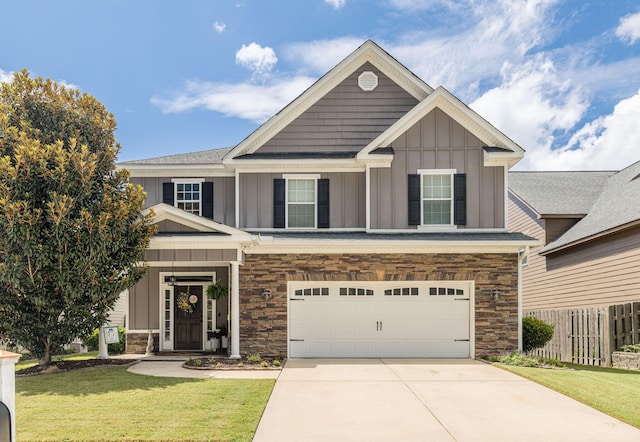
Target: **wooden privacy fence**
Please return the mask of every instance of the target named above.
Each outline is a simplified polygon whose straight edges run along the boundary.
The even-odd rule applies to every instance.
[[[529,310],[524,312],[525,316],[533,316],[554,326],[554,335],[552,339],[545,347],[532,351],[533,354],[546,358],[587,365],[611,366],[611,356],[612,352],[620,349],[623,345],[640,343],[640,302],[603,307],[580,308],[568,309],[546,310]]]

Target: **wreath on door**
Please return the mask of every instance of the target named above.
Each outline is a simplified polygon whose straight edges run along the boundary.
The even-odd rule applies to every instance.
[[[187,286],[186,291],[179,292],[177,297],[176,304],[178,309],[186,313],[191,314],[194,312],[196,305],[198,301],[198,296],[190,293],[190,288],[191,287]]]

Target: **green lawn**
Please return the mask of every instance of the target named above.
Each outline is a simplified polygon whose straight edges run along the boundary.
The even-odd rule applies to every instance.
[[[274,384],[273,380],[189,379],[152,377],[128,373],[124,367],[113,367],[16,378],[17,439],[21,441],[34,440],[184,440],[251,441]]]
[[[69,360],[80,360],[95,359],[99,352],[89,352],[87,353],[75,353],[67,355],[52,356],[52,361]],[[37,365],[38,361],[35,359],[27,359],[29,360],[19,361],[15,366],[16,371],[33,366]]]
[[[555,390],[640,429],[640,376],[640,372],[616,369],[567,364],[572,370],[558,370],[510,366],[495,364],[497,366]]]

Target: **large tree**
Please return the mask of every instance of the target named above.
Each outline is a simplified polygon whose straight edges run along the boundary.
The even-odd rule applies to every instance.
[[[122,291],[140,279],[145,271],[141,263],[150,239],[155,231],[149,215],[143,216],[144,193],[141,187],[132,185],[127,171],[117,169],[115,163],[120,146],[115,139],[116,120],[97,99],[91,96],[47,79],[31,78],[26,70],[14,74],[11,83],[0,83],[0,255],[0,337],[24,346],[46,367],[50,362],[53,351],[101,325]]]

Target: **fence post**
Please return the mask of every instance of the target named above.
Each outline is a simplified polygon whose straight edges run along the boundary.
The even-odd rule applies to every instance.
[[[3,350],[0,350],[0,402],[4,403],[8,409],[10,414],[11,428],[11,441],[15,441],[15,436],[16,432],[15,425],[15,365],[20,358],[19,354],[14,353]]]

